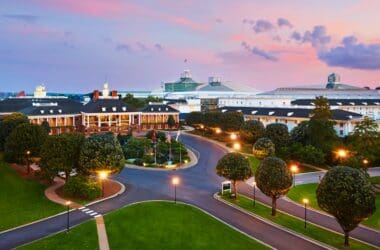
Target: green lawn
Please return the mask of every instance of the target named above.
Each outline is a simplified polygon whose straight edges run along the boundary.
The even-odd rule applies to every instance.
[[[248,157],[247,155],[249,162],[250,160],[251,166],[253,173],[255,173],[259,164],[260,164],[260,160],[256,158],[252,155],[249,155]]]
[[[96,228],[95,220],[92,220],[75,227],[71,229],[69,233],[63,232],[57,234],[53,236],[42,239],[43,240],[36,241],[28,245],[23,246],[17,249],[28,250],[34,250],[47,249],[45,250],[55,249],[66,250],[79,249],[83,250],[84,249],[98,249],[98,240]]]
[[[317,203],[316,196],[316,189],[318,184],[316,183],[312,183],[314,184],[309,184],[299,185],[295,187],[292,188],[289,192],[287,196],[291,199],[296,202],[301,203],[303,198],[308,198],[310,202],[310,206],[316,209],[321,210],[318,205]],[[370,217],[366,220],[362,222],[362,224],[378,229],[380,229],[380,194],[376,194],[376,209],[377,207],[375,214]],[[374,182],[379,181],[380,179],[379,177],[371,177],[371,181]]]
[[[312,224],[308,224],[306,229],[304,229],[304,220],[296,218],[277,211],[277,215],[275,217],[271,216],[271,208],[259,202],[256,202],[256,206],[254,208],[252,200],[244,196],[239,195],[237,202],[227,196],[222,197],[227,201],[235,204],[246,210],[256,214],[275,223],[283,226],[306,236],[334,247],[340,249],[344,249],[343,242],[344,244],[344,238],[343,236],[321,228],[317,226]],[[376,249],[362,243],[355,240],[350,239],[350,249]]]
[[[1,220],[0,227],[0,231],[1,231],[27,223],[58,213],[64,210],[64,207],[50,201],[45,197],[44,192],[46,186],[40,184],[32,180],[26,180],[20,177],[8,164],[3,161],[0,155],[0,216]]]
[[[234,230],[195,208],[185,205],[166,202],[150,202],[135,205],[116,211],[106,216],[105,220],[111,249],[217,249],[266,249],[266,247],[242,234]]]
[[[111,249],[163,249],[167,250],[174,249],[263,249],[268,249],[267,247],[238,232],[213,218],[197,209],[187,205],[181,204],[175,204],[171,202],[147,202],[126,207],[111,213],[105,216],[105,220],[106,228]],[[75,227],[68,235],[64,232],[20,248],[22,249],[97,249],[97,238],[94,220]]]
[[[371,182],[374,184],[380,184],[380,176],[375,176],[377,177],[371,177]]]

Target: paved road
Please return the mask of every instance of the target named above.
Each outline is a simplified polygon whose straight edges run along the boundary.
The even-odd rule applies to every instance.
[[[115,178],[127,186],[126,192],[110,200],[89,206],[90,209],[103,214],[132,203],[145,200],[164,199],[168,200],[173,199],[174,190],[170,184],[170,180],[174,176],[180,177],[181,182],[177,189],[177,199],[198,206],[248,234],[278,249],[322,249],[322,247],[274,227],[228,206],[213,199],[212,195],[220,189],[220,184],[223,179],[217,176],[214,169],[217,161],[226,153],[224,149],[210,142],[188,135],[181,135],[181,140],[200,152],[200,157],[197,165],[191,168],[174,171],[147,171],[135,169],[125,169]],[[0,249],[6,249],[20,245],[65,229],[66,223],[66,216],[62,215],[57,217],[35,224],[11,231],[0,235]],[[356,236],[380,246],[380,235],[372,233],[365,229],[360,228],[354,231]],[[301,217],[304,211],[299,206],[282,199],[277,207]],[[333,218],[309,212],[310,221],[322,218],[323,224],[332,228],[340,230]],[[70,215],[72,225],[77,224],[92,218],[80,211],[72,211]],[[240,187],[241,191],[248,195],[252,192],[250,186],[244,183]],[[267,198],[258,192],[258,199],[267,202]]]
[[[214,144],[192,136],[186,135],[182,135],[182,140],[187,144],[199,151],[201,155],[197,165],[191,168],[174,171],[147,171],[135,169],[125,169],[115,178],[125,184],[127,188],[126,192],[110,200],[89,206],[90,209],[103,214],[132,203],[145,200],[164,199],[168,200],[173,199],[174,190],[170,184],[171,179],[174,175],[180,177],[181,182],[177,189],[177,196],[179,200],[193,204],[207,211],[248,234],[278,249],[323,249],[322,247],[256,219],[213,199],[212,195],[220,189],[220,184],[223,179],[216,175],[214,168],[218,159],[222,157],[226,150]],[[65,229],[66,223],[66,215],[62,215],[44,221],[17,229],[0,235],[0,249],[8,249],[40,238]],[[77,210],[70,213],[72,226],[92,218],[90,216]]]

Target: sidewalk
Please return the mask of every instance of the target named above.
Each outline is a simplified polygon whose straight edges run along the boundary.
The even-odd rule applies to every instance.
[[[55,177],[54,180],[54,184],[46,189],[45,192],[44,191],[46,197],[50,200],[54,202],[62,205],[67,206],[66,204],[67,200],[64,199],[57,195],[56,190],[63,186],[65,184],[65,180],[59,177]],[[71,201],[70,208],[77,208],[81,207],[81,205]]]
[[[96,218],[96,224],[98,236],[99,249],[102,250],[108,250],[110,249],[109,246],[108,238],[106,230],[104,221],[103,216],[100,216]]]

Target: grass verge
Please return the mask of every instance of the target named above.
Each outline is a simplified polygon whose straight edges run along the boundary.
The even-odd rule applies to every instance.
[[[1,220],[0,227],[0,231],[1,231],[25,224],[39,219],[53,215],[63,211],[65,207],[52,202],[46,198],[44,194],[45,186],[33,180],[24,179],[17,174],[15,170],[10,167],[9,164],[5,163],[0,155],[0,216]]]
[[[316,197],[316,191],[318,184],[316,183],[311,183],[313,184],[308,184],[298,185],[290,190],[287,195],[290,199],[298,203],[302,203],[302,199],[304,198],[308,198],[309,200],[309,206],[315,209],[320,210],[321,210],[318,205]],[[361,223],[365,225],[379,230],[380,228],[380,194],[376,194],[376,208],[377,208],[374,214],[366,220]],[[380,180],[380,178],[376,177],[371,177],[371,181],[374,182]]]
[[[257,201],[255,207],[253,207],[253,201],[245,196],[239,195],[237,201],[227,196],[223,196],[223,199],[244,209],[250,212],[258,215],[277,224],[287,228],[305,236],[334,247],[340,249],[344,249],[344,240],[343,236],[338,234],[309,223],[306,229],[304,227],[304,221],[302,220],[278,211],[276,216],[271,216],[271,208]],[[350,249],[375,249],[375,248],[352,239],[350,239]]]

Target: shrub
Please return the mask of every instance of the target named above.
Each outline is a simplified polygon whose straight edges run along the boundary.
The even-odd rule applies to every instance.
[[[265,137],[264,137],[257,140],[253,147],[253,152],[254,156],[258,159],[263,159],[269,156],[271,156],[275,154],[275,146],[273,142],[269,139]]]
[[[148,154],[144,155],[142,159],[143,163],[152,164],[155,162],[154,157]]]
[[[93,200],[101,196],[101,188],[98,182],[94,180],[89,179],[83,176],[76,176],[71,178],[70,178],[64,186],[64,195],[69,197],[89,200]]]
[[[267,126],[265,130],[265,137],[269,138],[275,145],[276,150],[277,149],[281,149],[279,148],[286,146],[289,140],[289,134],[287,125],[280,123],[274,123],[267,125]]]
[[[136,160],[135,158],[134,164],[140,166],[142,166],[144,162],[143,159],[139,158],[137,158]]]
[[[164,132],[159,131],[155,131],[156,135],[156,138],[157,142],[162,141],[160,142],[166,141],[166,136]],[[151,130],[147,132],[145,136],[147,139],[152,140],[152,138],[154,130]]]
[[[240,129],[240,135],[241,137],[245,142],[253,144],[254,143],[260,138],[264,136],[265,132],[265,128],[262,122],[254,120],[252,120],[244,122]]]

